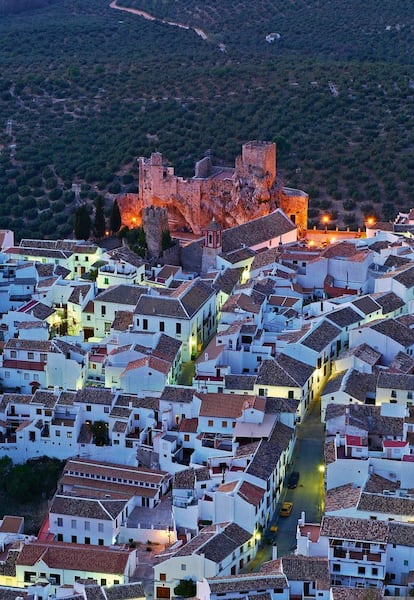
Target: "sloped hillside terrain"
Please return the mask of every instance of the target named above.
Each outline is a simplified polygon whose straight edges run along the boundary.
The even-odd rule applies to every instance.
[[[209,148],[216,163],[233,165],[242,143],[250,139],[275,140],[278,144],[278,174],[287,184],[304,189],[310,194],[310,224],[319,224],[322,214],[329,212],[332,224],[359,226],[367,214],[387,219],[414,204],[414,159],[412,155],[414,87],[414,4],[405,0],[383,1],[379,12],[376,0],[363,2],[335,0],[266,1],[118,0],[118,6],[148,12],[155,20],[112,8],[107,0],[58,0],[48,5],[0,18],[0,227],[12,227],[19,236],[59,237],[72,235],[71,217],[78,201],[91,203],[101,193],[109,205],[118,193],[136,190],[136,157],[159,150],[173,163],[178,174],[191,175],[194,163]],[[162,19],[201,29],[208,39],[190,30],[163,23]],[[72,190],[72,183],[82,186],[79,201]]]

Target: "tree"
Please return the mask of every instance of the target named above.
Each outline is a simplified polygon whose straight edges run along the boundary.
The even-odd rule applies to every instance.
[[[120,230],[122,219],[121,221],[121,216],[119,206],[116,200],[115,200],[112,207],[110,218],[110,228],[112,232],[112,233],[116,233]]]
[[[93,436],[93,441],[96,446],[102,446],[109,445],[109,441],[108,424],[104,421],[98,420],[91,424],[90,426]]]
[[[162,250],[164,251],[173,246],[174,246],[174,243],[171,237],[170,232],[168,229],[162,231],[162,237],[161,242]]]
[[[91,221],[89,213],[86,204],[83,204],[76,209],[74,217],[74,234],[76,239],[82,239],[86,240],[89,238],[91,231]]]
[[[94,228],[94,234],[97,239],[100,239],[104,237],[105,233],[106,226],[105,222],[104,205],[104,201],[102,196],[98,195],[95,201],[95,210],[94,225],[93,230]]]

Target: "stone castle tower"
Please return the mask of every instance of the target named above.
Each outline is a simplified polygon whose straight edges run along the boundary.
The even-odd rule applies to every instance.
[[[143,209],[142,214],[142,224],[145,234],[149,257],[152,259],[157,258],[162,254],[162,237],[164,231],[169,231],[168,220],[168,213],[166,208],[156,207],[151,206]]]
[[[175,175],[173,167],[167,166],[162,154],[155,152],[148,158],[142,157],[138,159],[139,172],[138,193],[135,204],[135,224],[139,224],[141,220],[141,212],[150,207],[167,207],[170,229],[176,231],[190,231],[199,236],[214,218],[225,229],[268,214],[280,207],[285,213],[298,226],[299,234],[307,228],[308,196],[302,191],[284,187],[276,174],[276,143],[256,140],[245,143],[242,147],[241,155],[236,159],[234,168],[214,166],[210,156],[205,157],[196,163],[194,177],[185,178]],[[132,205],[129,198],[120,204],[123,223],[130,226]]]

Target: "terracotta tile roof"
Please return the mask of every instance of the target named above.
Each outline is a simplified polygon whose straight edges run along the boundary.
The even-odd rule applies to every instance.
[[[269,248],[261,252],[257,252],[255,256],[252,264],[250,269],[255,270],[260,269],[267,266],[272,266],[276,263],[276,259],[280,254],[279,248]]]
[[[324,448],[324,457],[325,465],[327,466],[330,464],[334,463],[336,460],[336,449],[334,441],[330,441],[325,443]]]
[[[341,390],[344,383],[344,379],[347,375],[349,371],[345,370],[340,372],[336,373],[330,377],[328,381],[323,390],[322,395],[325,396],[331,395]]]
[[[80,458],[71,458],[66,464],[64,468],[64,474],[77,473],[89,481],[91,475],[100,475],[101,477],[109,477],[111,481],[115,477],[117,482],[119,478],[134,482],[146,482],[159,484],[165,479],[169,477],[168,472],[142,467],[125,466],[116,464]]]
[[[394,544],[403,546],[414,547],[414,524],[405,524],[394,522],[389,522],[389,534],[388,541],[390,544]]]
[[[239,268],[229,268],[224,271],[220,272],[214,282],[213,287],[223,292],[228,295],[232,293],[236,285],[240,282],[244,267]]]
[[[285,589],[288,587],[288,583],[284,575],[262,575],[259,573],[240,573],[237,575],[222,577],[217,577],[207,578],[211,593],[215,594],[226,593],[235,593],[246,594],[250,591],[254,592],[258,589],[275,589],[273,588]],[[256,594],[253,596],[248,597],[258,599],[258,595]]]
[[[80,403],[91,404],[112,405],[115,395],[111,390],[104,388],[86,387],[76,392],[76,396],[75,401]]]
[[[24,545],[17,562],[18,565],[27,566],[34,566],[41,560],[50,568],[70,570],[83,572],[86,565],[93,565],[93,572],[122,575],[126,572],[130,552],[89,545],[71,544],[60,543],[58,542],[42,543],[38,541],[33,541]]]
[[[359,359],[372,366],[376,365],[379,361],[382,355],[381,352],[374,349],[367,344],[363,343],[353,348],[349,348],[346,352],[342,353],[340,358],[344,358],[350,356],[354,356]]]
[[[113,259],[118,261],[122,261],[136,267],[142,266],[146,262],[142,258],[132,251],[126,246],[122,246],[112,250],[107,253]]]
[[[64,495],[56,495],[49,510],[53,514],[73,516],[110,521],[114,521],[124,509],[126,505],[126,501],[108,501],[92,500],[81,498],[75,498]]]
[[[349,508],[357,507],[361,492],[361,488],[353,485],[354,484],[346,484],[326,491],[325,500],[325,513],[335,512],[336,511]]]
[[[367,590],[351,587],[347,587],[333,586],[331,589],[331,596],[332,600],[366,600],[367,596]],[[369,592],[369,596],[370,600],[381,600],[383,597],[383,591],[380,589],[376,589],[370,588]]]
[[[115,317],[111,327],[116,331],[128,331],[129,326],[133,324],[133,317],[132,312],[128,311],[120,310],[115,312]]]
[[[394,373],[389,372],[381,371],[378,377],[377,387],[379,388],[395,390],[401,390],[414,391],[414,374]]]
[[[190,387],[182,386],[165,386],[160,398],[162,400],[169,402],[192,403],[194,394],[194,389]]]
[[[408,374],[414,373],[414,357],[411,356],[401,351],[397,353],[397,354],[389,366],[389,372],[398,372]]]
[[[5,349],[17,350],[21,350],[46,353],[51,351],[53,342],[49,341],[28,340],[17,338],[10,338],[5,345]]]
[[[300,402],[298,399],[280,398],[276,397],[266,396],[266,403],[265,412],[268,414],[276,414],[285,413],[296,414]]]
[[[239,496],[250,504],[254,506],[258,506],[262,501],[265,491],[265,490],[253,484],[246,481],[243,481],[238,491]]]
[[[165,360],[169,361],[173,361],[176,357],[181,347],[181,341],[180,341],[163,333],[160,335],[152,354],[156,357]]]
[[[381,305],[379,305],[371,296],[367,295],[366,296],[362,296],[357,299],[352,301],[352,304],[357,307],[360,311],[366,315],[372,314],[372,313],[376,312],[381,309]]]
[[[236,312],[243,311],[248,313],[259,314],[262,306],[261,303],[256,303],[254,299],[247,294],[243,293],[237,293],[230,296],[226,301],[222,307],[222,313],[229,312],[231,313]]]
[[[221,258],[234,265],[238,263],[246,260],[251,259],[250,262],[252,262],[255,255],[255,252],[248,247],[242,247],[219,255]]]
[[[340,241],[330,245],[322,251],[321,255],[325,258],[348,258],[353,257],[360,252],[354,243],[346,241]]]
[[[82,284],[84,285],[79,285],[73,286],[73,290],[68,299],[68,302],[79,305],[81,304],[81,300],[83,301],[88,293],[93,289],[93,285],[88,285]]]
[[[370,494],[366,493],[362,493],[358,507],[358,510],[392,514],[404,516],[412,516],[414,513],[414,500],[408,498],[388,496]]]
[[[254,456],[246,470],[247,473],[267,481],[274,471],[278,463],[283,452],[285,452],[292,440],[294,433],[292,429],[279,422],[275,426],[271,435],[268,440],[262,440],[260,443]]]
[[[198,428],[198,418],[184,418],[180,423],[178,431],[181,433],[183,432],[188,433],[196,433]]]
[[[222,236],[222,244],[223,252],[227,252],[245,246],[251,247],[283,235],[297,228],[287,216],[279,209],[268,215],[255,219],[243,224],[223,231]]]
[[[98,294],[95,298],[95,302],[99,301],[107,303],[116,303],[122,305],[130,305],[131,307],[135,307],[141,296],[148,292],[147,288],[133,285],[120,284],[122,285],[117,285],[111,286]]]
[[[0,532],[5,533],[19,533],[22,528],[24,524],[24,517],[17,516],[13,516],[5,515],[1,522],[0,528]]]
[[[399,283],[408,289],[414,287],[414,266],[410,266],[396,274],[394,278]]]
[[[254,396],[234,394],[214,393],[200,393],[194,390],[194,395],[198,397],[201,401],[199,416],[210,417],[226,417],[232,419],[236,419],[242,416],[243,412],[246,408],[254,408],[259,410],[263,410],[261,406],[261,399]]]
[[[143,583],[139,582],[140,583],[132,583],[120,585],[116,585],[108,587],[104,586],[103,589],[106,595],[106,600],[145,600],[146,595],[145,595]]]
[[[173,488],[180,489],[194,489],[196,482],[201,481],[206,481],[211,479],[209,469],[205,467],[199,468],[188,468],[174,474],[173,483]]]
[[[154,356],[146,356],[139,359],[129,362],[121,374],[121,377],[125,376],[126,373],[130,371],[143,368],[143,367],[157,371],[165,375],[168,374],[172,366],[170,361],[166,361],[158,358]]]
[[[385,543],[388,541],[388,525],[385,521],[345,517],[324,516],[322,519],[321,530],[321,536],[325,536],[338,539],[345,540]]]
[[[343,382],[344,383],[343,388],[344,392],[363,403],[365,402],[369,393],[375,394],[378,374],[376,373],[369,374],[361,372],[355,369],[351,369],[348,373],[348,375]]]
[[[275,360],[263,360],[260,366],[256,381],[257,385],[281,386],[286,387],[303,387],[313,374],[313,368],[310,366],[287,355],[279,354]]]
[[[224,375],[224,387],[228,390],[244,390],[253,391],[256,380],[256,375],[238,375]]]
[[[316,589],[321,590],[329,590],[330,586],[330,581],[329,562],[327,558],[319,557],[314,557],[298,555],[286,555],[281,558],[282,569],[289,582],[296,581],[307,581],[316,582]]]
[[[325,320],[323,320],[316,325],[311,331],[302,341],[303,345],[310,348],[315,351],[320,353],[331,343],[339,337],[341,333],[341,329]]]
[[[346,307],[341,309],[333,311],[325,316],[326,318],[339,327],[342,328],[358,323],[362,320],[361,315],[349,307]]]
[[[384,315],[389,314],[403,307],[405,304],[403,300],[393,292],[387,292],[383,293],[376,293],[372,295],[376,302],[382,307],[382,311]]]

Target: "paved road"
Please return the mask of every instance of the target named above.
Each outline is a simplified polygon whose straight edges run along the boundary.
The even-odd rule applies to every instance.
[[[320,400],[315,400],[311,405],[301,425],[297,426],[297,442],[292,463],[288,471],[300,471],[300,477],[297,489],[285,489],[282,501],[290,501],[294,503],[291,515],[286,518],[280,517],[277,510],[270,524],[279,526],[277,534],[265,532],[263,538],[264,540],[272,538],[277,547],[277,557],[293,552],[296,546],[296,526],[303,510],[305,513],[307,522],[320,522],[324,508],[323,471],[319,468],[323,465],[323,454],[324,432],[323,426],[320,421]],[[272,544],[263,543],[254,560],[246,567],[246,571],[254,571],[259,570],[261,564],[272,558]]]

